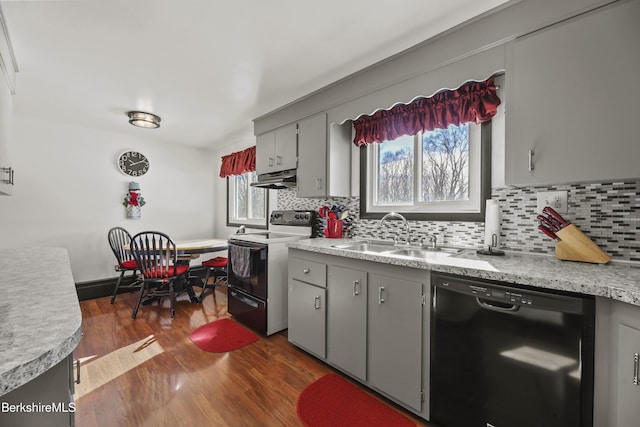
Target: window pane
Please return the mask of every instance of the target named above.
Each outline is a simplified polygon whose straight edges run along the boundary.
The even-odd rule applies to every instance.
[[[235,219],[247,219],[248,211],[248,178],[247,174],[243,174],[234,177],[235,181],[235,190],[236,208]]]
[[[421,201],[456,201],[469,199],[469,124],[458,126],[451,125],[448,129],[439,129],[423,134],[422,143],[422,182]]]
[[[265,197],[267,192],[264,188],[250,187],[251,214],[250,219],[264,219],[266,215],[265,202]],[[250,174],[250,182],[254,182],[257,181],[257,175],[255,171]]]
[[[414,173],[413,169],[414,143],[414,136],[404,136],[391,141],[386,141],[377,145],[378,153],[378,163],[376,180],[377,182],[377,197],[376,204],[399,204],[412,203],[413,199],[413,193]]]

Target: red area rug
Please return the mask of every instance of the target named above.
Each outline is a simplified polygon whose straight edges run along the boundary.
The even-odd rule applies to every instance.
[[[298,416],[305,426],[310,427],[392,427],[416,426],[413,421],[358,388],[339,376],[332,374],[327,374],[305,388],[300,395],[297,402],[297,412]]]
[[[198,328],[191,333],[190,338],[199,348],[205,351],[218,353],[232,351],[259,340],[257,336],[231,319],[225,318],[204,325]]]

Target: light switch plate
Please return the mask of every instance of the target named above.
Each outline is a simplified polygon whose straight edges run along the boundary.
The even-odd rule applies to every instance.
[[[540,214],[545,206],[549,206],[553,209],[560,214],[567,214],[567,191],[549,191],[545,192],[537,192],[537,212]]]

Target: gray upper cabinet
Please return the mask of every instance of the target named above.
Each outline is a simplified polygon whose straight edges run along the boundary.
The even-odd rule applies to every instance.
[[[9,155],[9,145],[11,137],[10,128],[11,130],[12,102],[12,96],[7,86],[0,83],[0,195],[12,195],[13,170]]]
[[[351,122],[341,125],[327,123],[327,114],[323,112],[298,121],[298,158],[297,197],[324,197],[329,196],[340,197],[348,197],[350,193],[350,154]]]
[[[13,170],[9,154],[9,146],[11,139],[11,131],[12,111],[13,101],[12,97],[15,92],[15,80],[17,69],[17,65],[13,54],[13,50],[8,36],[8,32],[0,9],[0,71],[2,75],[0,77],[0,195],[11,195],[13,187]]]
[[[258,175],[263,174],[277,172],[285,170],[294,169],[297,167],[297,126],[295,122],[257,136],[256,141],[256,171]]]
[[[367,272],[335,265],[328,265],[328,274],[327,349],[327,360],[336,366],[362,380],[366,382],[367,322]]]
[[[637,126],[640,86],[636,83],[640,70],[640,0],[616,3],[522,37],[510,42],[507,49],[506,150],[506,183],[510,185],[528,185],[568,183],[640,178],[640,146]]]

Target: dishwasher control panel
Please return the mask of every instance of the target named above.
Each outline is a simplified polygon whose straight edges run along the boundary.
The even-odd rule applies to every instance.
[[[512,306],[544,308],[550,310],[559,311],[559,300],[563,300],[562,307],[567,310],[567,300],[570,307],[570,312],[579,313],[583,311],[582,296],[572,296],[549,290],[538,290],[522,289],[508,283],[491,281],[438,273],[433,273],[431,282],[436,293],[438,287],[444,288],[481,299],[489,300]]]

